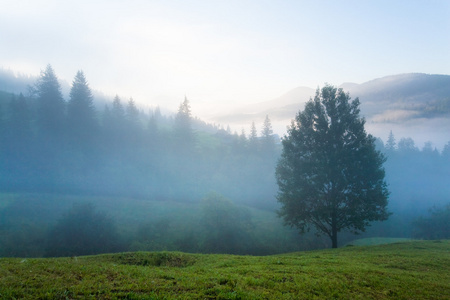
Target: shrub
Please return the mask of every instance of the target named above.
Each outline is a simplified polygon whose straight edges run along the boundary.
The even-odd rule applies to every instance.
[[[100,212],[97,212],[92,204],[75,204],[57,223],[49,232],[48,241],[45,256],[71,256],[88,255],[111,252],[116,252],[121,250],[120,241],[116,226],[112,219]]]

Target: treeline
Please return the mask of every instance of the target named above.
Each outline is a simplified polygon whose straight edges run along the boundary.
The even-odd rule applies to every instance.
[[[167,201],[153,201],[127,198],[109,197],[68,196],[52,194],[13,194],[3,195],[0,204],[0,257],[76,256],[121,251],[173,251],[264,255],[322,248],[327,246],[326,241],[319,240],[312,234],[300,237],[295,230],[283,226],[281,221],[271,212],[237,205],[217,193],[209,193],[199,201],[194,203]]]
[[[83,230],[82,221],[87,216],[111,242],[100,242],[90,253],[121,250],[176,250],[192,252],[212,252],[248,254],[267,254],[328,247],[326,239],[315,238],[313,233],[300,238],[293,230],[280,229],[281,221],[269,223],[263,221],[267,215],[258,218],[242,205],[272,210],[277,208],[274,170],[281,149],[267,116],[261,129],[252,123],[247,134],[244,129],[238,134],[193,118],[187,98],[182,102],[175,116],[164,116],[157,107],[143,113],[132,99],[125,101],[117,96],[99,110],[83,72],[77,72],[68,99],[64,99],[58,80],[52,68],[48,66],[26,96],[0,92],[0,192],[34,192],[39,201],[33,196],[4,203],[0,210],[0,255],[29,256],[81,254],[79,250],[58,248],[73,230]],[[386,154],[385,170],[390,192],[389,209],[393,214],[388,221],[374,224],[360,237],[430,237],[439,230],[434,224],[446,224],[450,191],[450,142],[439,152],[428,143],[420,150],[410,137],[397,140],[392,133],[387,142],[378,141],[378,149]],[[108,206],[108,202],[120,197],[165,201],[169,206],[153,212],[146,221],[124,223],[123,219],[108,219],[102,214]],[[58,194],[86,196],[91,195],[109,199],[100,203],[96,197],[92,198],[98,212],[91,207],[72,208],[68,207],[42,215],[43,207],[55,207],[55,202],[45,202],[47,198],[59,198]],[[181,213],[170,203],[192,203]],[[93,244],[88,229],[83,238],[83,243]],[[351,234],[343,234],[342,245],[356,237]],[[140,212],[138,208],[125,213],[131,217]],[[429,218],[444,220],[432,223]]]
[[[385,163],[386,179],[390,193],[389,202],[389,210],[393,213],[387,221],[376,224],[367,231],[372,236],[401,237],[408,237],[425,238],[433,235],[432,231],[439,229],[430,227],[429,231],[426,235],[425,230],[417,228],[419,218],[431,216],[433,211],[443,209],[450,204],[450,160],[450,141],[440,151],[432,147],[432,143],[427,141],[421,149],[417,146],[412,138],[401,138],[397,140],[391,131],[388,140],[384,143],[378,139],[378,149],[384,153],[387,159]],[[418,234],[419,230],[423,233]]]
[[[53,69],[49,64],[32,88],[29,96],[13,95],[0,103],[0,188],[5,191],[28,191],[148,197],[155,200],[199,201],[208,191],[215,191],[235,201],[261,207],[273,207],[275,203],[274,197],[276,193],[273,171],[279,151],[268,116],[259,135],[253,122],[250,132],[247,136],[244,130],[239,134],[200,121],[192,116],[188,99],[182,102],[176,116],[163,116],[158,108],[144,112],[139,110],[132,98],[125,102],[117,96],[99,112],[95,107],[93,96],[83,72],[79,71],[74,78],[68,101],[63,98],[60,85]]]

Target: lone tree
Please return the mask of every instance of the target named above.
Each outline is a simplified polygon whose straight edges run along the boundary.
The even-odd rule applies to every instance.
[[[383,164],[386,158],[375,147],[375,138],[364,131],[365,120],[359,116],[359,99],[357,98],[350,102],[350,96],[340,89],[327,85],[321,91],[317,89],[315,99],[307,102],[304,111],[300,111],[296,116],[282,141],[283,149],[276,171],[277,182],[279,187],[278,200],[282,205],[278,215],[284,218],[285,224],[299,229],[302,234],[314,226],[318,232],[328,235],[331,239],[333,249],[338,247],[338,232],[344,229],[348,229],[355,233],[362,231],[373,221],[388,219],[387,202],[389,193],[384,179],[385,175]]]

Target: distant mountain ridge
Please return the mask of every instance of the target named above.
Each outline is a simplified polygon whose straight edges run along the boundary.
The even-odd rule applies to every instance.
[[[362,113],[369,119],[375,122],[394,122],[417,118],[450,118],[450,75],[436,75],[417,73],[410,73],[384,77],[366,82],[358,85],[346,83],[341,85],[344,90],[349,91],[351,96],[360,98]]]
[[[361,104],[361,113],[368,119],[374,122],[397,122],[415,118],[432,118],[437,117],[450,118],[450,75],[434,75],[419,73],[408,73],[383,77],[360,84],[354,83],[343,83],[339,87],[350,93],[352,99],[359,97]],[[298,87],[273,100],[246,106],[232,112],[232,116],[228,115],[217,116],[217,121],[224,122],[230,120],[242,122],[248,122],[252,119],[260,119],[269,114],[272,120],[280,121],[293,119],[298,111],[303,109],[305,103],[315,95],[315,89],[304,87]]]

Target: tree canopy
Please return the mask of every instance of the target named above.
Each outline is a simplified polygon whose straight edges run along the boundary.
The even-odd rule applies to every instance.
[[[306,103],[304,111],[299,112],[282,141],[283,149],[276,171],[277,182],[279,187],[278,200],[282,205],[279,214],[287,224],[296,227],[303,233],[313,226],[321,233],[328,235],[331,239],[333,248],[337,247],[338,233],[345,228],[355,232],[364,231],[371,221],[386,220],[389,215],[387,208],[388,190],[384,180],[385,174],[383,166],[385,159],[383,155],[375,149],[375,138],[365,132],[364,126],[365,122],[359,115],[359,99],[357,98],[350,102],[350,96],[340,89],[327,85],[316,92],[315,98]]]

